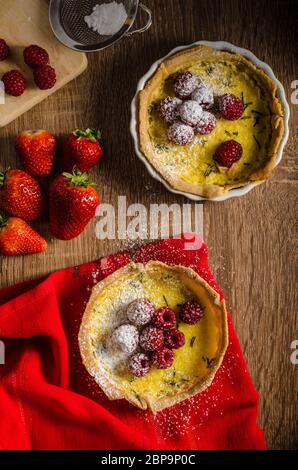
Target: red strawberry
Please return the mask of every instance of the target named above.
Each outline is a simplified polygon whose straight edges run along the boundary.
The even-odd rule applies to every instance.
[[[16,169],[14,170],[8,170],[6,173],[0,172],[0,207],[4,210],[13,215],[29,221],[32,221],[38,218],[43,214],[45,207],[45,201],[40,184],[24,171]]]
[[[15,217],[6,218],[0,215],[0,253],[4,255],[18,255],[38,253],[44,252],[47,248],[47,241],[42,237],[25,222],[22,219]]]
[[[26,87],[26,83],[24,78],[21,72],[17,70],[12,70],[10,71],[9,71],[3,75],[2,80],[4,84],[5,92],[10,95],[17,97],[23,94],[25,90]]]
[[[38,88],[42,90],[47,90],[53,88],[56,82],[56,72],[54,68],[49,65],[42,65],[42,66],[35,68],[33,74],[34,76],[34,80]]]
[[[0,39],[0,61],[6,60],[9,54],[9,48],[5,40],[4,39]]]
[[[29,130],[21,132],[17,137],[15,144],[16,151],[19,156],[24,169],[33,176],[47,176],[50,174],[53,167],[57,143],[55,137],[48,131],[42,130],[33,131]]]
[[[87,171],[97,163],[101,157],[103,152],[100,144],[101,136],[101,132],[95,129],[89,128],[84,131],[77,128],[72,134],[68,136],[64,143],[62,159],[62,167],[64,170],[71,171],[74,167],[78,168],[82,172]]]
[[[47,65],[49,62],[49,55],[47,51],[41,47],[37,45],[31,45],[27,47],[26,47],[23,52],[24,60],[27,65],[32,68],[35,68],[43,65]]]
[[[51,231],[56,238],[63,240],[68,240],[77,237],[84,229],[87,224],[94,215],[99,202],[99,196],[97,192],[93,187],[93,183],[89,183],[89,177],[88,173],[82,173],[78,170],[74,170],[73,173],[63,173],[56,178],[52,183],[50,189],[50,227]]]
[[[218,147],[215,154],[215,158],[219,164],[220,165],[229,168],[233,165],[232,164],[236,162],[241,158],[243,151],[241,144],[236,141],[232,139],[224,142]]]

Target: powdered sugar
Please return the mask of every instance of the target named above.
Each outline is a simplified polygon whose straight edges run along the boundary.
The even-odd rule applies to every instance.
[[[131,354],[137,349],[139,341],[139,334],[137,329],[134,325],[128,324],[124,324],[115,329],[111,337],[111,346],[116,349],[120,349],[123,353]]]
[[[176,122],[169,128],[168,133],[168,137],[170,141],[178,145],[187,145],[191,143],[193,141],[194,137],[194,132],[191,126],[185,124],[180,122]]]
[[[202,114],[203,110],[201,106],[199,105],[197,101],[192,100],[188,100],[183,103],[179,108],[179,113],[182,121],[186,124],[190,126],[195,126],[198,122]]]
[[[89,28],[101,35],[114,35],[121,29],[125,22],[127,18],[127,14],[123,3],[118,3],[114,1],[110,3],[97,4],[93,9],[93,12],[89,16],[85,16],[84,20],[87,24]]]
[[[214,97],[213,92],[211,88],[203,84],[200,84],[193,92],[191,95],[191,99],[196,101],[205,109],[209,109],[213,106],[214,102]]]

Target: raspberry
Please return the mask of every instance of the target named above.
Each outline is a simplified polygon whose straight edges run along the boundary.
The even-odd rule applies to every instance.
[[[173,329],[168,331],[165,335],[164,343],[166,347],[173,349],[177,349],[181,347],[185,344],[185,338],[184,333],[177,329]]]
[[[127,309],[127,316],[130,322],[137,326],[143,326],[151,322],[151,320],[155,311],[154,305],[147,299],[138,299],[130,303]]]
[[[199,121],[195,127],[194,126],[194,130],[195,134],[210,134],[214,129],[216,125],[216,120],[215,116],[211,113],[207,111],[204,111],[201,116]]]
[[[140,336],[140,344],[142,348],[143,349],[147,351],[153,351],[159,349],[163,345],[164,339],[164,335],[162,330],[153,326],[147,326],[142,332]]]
[[[155,366],[160,369],[166,369],[172,366],[174,359],[174,354],[172,350],[165,347],[162,348],[154,352],[152,356],[152,361]]]
[[[196,101],[205,109],[209,109],[213,106],[214,102],[214,98],[213,91],[208,87],[202,84],[201,84],[192,92],[191,97],[191,99]]]
[[[229,120],[236,120],[240,118],[242,114],[244,109],[242,101],[239,98],[232,94],[224,94],[218,98],[218,106],[220,114],[226,119]]]
[[[40,66],[47,65],[49,62],[49,55],[46,50],[42,48],[37,45],[31,45],[27,47],[26,47],[23,52],[24,60],[27,65],[32,68],[35,68]]]
[[[169,127],[168,134],[168,139],[172,142],[178,145],[187,145],[191,143],[194,139],[194,133],[193,128],[189,126],[180,122],[176,122]]]
[[[137,328],[133,325],[128,324],[124,324],[115,329],[111,337],[111,344],[125,353],[130,354],[134,352],[137,348],[139,341],[139,334]]]
[[[232,164],[236,162],[241,158],[243,151],[241,144],[234,140],[230,140],[222,143],[217,149],[215,155],[215,159],[219,164],[219,165],[230,168]]]
[[[175,327],[176,323],[176,316],[175,312],[171,309],[167,307],[162,307],[155,311],[154,316],[153,314],[152,322],[154,326],[166,329],[170,329]]]
[[[199,303],[193,300],[189,301],[187,301],[182,307],[180,311],[179,316],[181,320],[182,321],[187,324],[195,324],[202,319],[204,313],[203,309]]]
[[[8,94],[16,97],[22,95],[24,92],[26,87],[26,83],[22,73],[17,70],[11,70],[3,75],[2,80],[4,84],[5,92]]]
[[[179,116],[178,107],[182,102],[179,98],[169,96],[161,101],[160,100],[159,107],[159,111],[161,116],[168,124],[172,124],[178,117]]]
[[[198,122],[202,114],[202,108],[197,102],[192,100],[188,100],[183,103],[179,108],[179,113],[182,121],[186,124],[190,126],[195,126]]]
[[[0,61],[6,60],[9,54],[9,48],[5,40],[4,39],[0,39]]]
[[[143,353],[138,353],[134,355],[133,355],[130,360],[128,366],[131,373],[133,375],[137,377],[142,377],[149,373],[150,367],[150,363],[149,359],[147,355]]]
[[[188,72],[181,73],[176,76],[174,80],[174,91],[176,95],[179,98],[184,99],[190,96],[191,94],[195,89],[198,85],[198,81],[197,77],[192,74],[191,72],[187,71]]]
[[[49,65],[44,65],[37,68],[35,68],[33,73],[35,82],[38,87],[43,90],[51,89],[55,84],[56,82],[56,73],[54,68]]]

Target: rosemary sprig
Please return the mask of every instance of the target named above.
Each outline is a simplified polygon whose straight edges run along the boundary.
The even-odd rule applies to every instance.
[[[163,295],[164,300],[168,308],[169,305],[167,299],[165,295]]]
[[[194,337],[193,335],[190,341],[190,347],[193,347],[194,343],[196,339],[195,335]]]
[[[252,112],[260,116],[265,116],[267,115],[257,110],[253,109]]]
[[[251,118],[251,116],[243,116],[239,119],[242,120],[252,119]]]
[[[261,145],[257,138],[256,139],[255,135],[253,135],[255,141],[259,149],[261,149]]]

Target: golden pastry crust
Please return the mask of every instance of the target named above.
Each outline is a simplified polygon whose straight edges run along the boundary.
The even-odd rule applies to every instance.
[[[138,118],[137,122],[140,148],[144,155],[150,163],[170,186],[176,190],[201,196],[207,198],[212,198],[223,195],[232,189],[241,187],[251,183],[260,183],[269,178],[272,171],[275,165],[278,149],[284,133],[283,107],[278,97],[278,92],[276,83],[262,70],[242,55],[234,53],[216,50],[203,45],[198,45],[182,51],[170,57],[161,63],[150,79],[146,83],[144,89],[140,91],[138,99]],[[246,70],[254,75],[268,92],[270,97],[271,123],[272,135],[267,148],[266,157],[263,166],[255,170],[244,180],[222,185],[212,184],[195,184],[184,180],[169,170],[164,168],[160,163],[160,157],[154,149],[149,133],[148,116],[148,110],[151,98],[155,90],[170,76],[174,74],[178,70],[187,69],[188,65],[196,61],[215,62],[221,60],[244,66]],[[233,168],[227,170],[232,174]]]
[[[94,287],[83,317],[78,337],[82,361],[90,374],[106,394],[110,400],[125,399],[137,407],[144,409],[149,408],[155,413],[163,409],[176,404],[206,389],[211,383],[217,371],[221,364],[228,345],[228,336],[227,313],[224,300],[220,300],[220,296],[194,271],[190,268],[180,266],[169,266],[159,261],[152,261],[144,264],[131,263],[115,272],[100,282]],[[130,276],[145,273],[149,277],[157,274],[173,275],[178,277],[181,282],[189,283],[199,300],[205,304],[211,324],[214,322],[213,343],[216,353],[212,363],[212,367],[204,369],[204,373],[197,373],[188,386],[182,390],[172,390],[170,394],[157,398],[155,394],[147,390],[136,393],[131,389],[129,380],[124,380],[106,366],[97,353],[98,344],[94,344],[94,327],[96,319],[96,308],[103,293],[111,290],[108,295],[111,296],[112,289],[116,282],[126,279]]]

